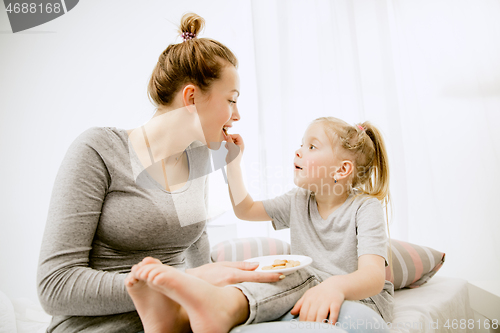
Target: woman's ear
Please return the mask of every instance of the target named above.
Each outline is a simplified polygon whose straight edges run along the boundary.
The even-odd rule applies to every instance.
[[[194,105],[195,86],[191,84],[188,84],[183,88],[182,95],[184,106],[186,106],[186,107]]]
[[[337,168],[336,176],[337,180],[343,179],[349,177],[350,173],[351,175],[354,169],[354,166],[352,162],[348,160],[344,160],[340,166],[338,170]]]

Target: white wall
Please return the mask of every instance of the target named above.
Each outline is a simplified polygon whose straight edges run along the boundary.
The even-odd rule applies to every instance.
[[[253,129],[257,120],[252,115],[255,105],[255,86],[251,28],[251,21],[242,13],[249,12],[249,2],[219,1],[156,1],[136,2],[81,0],[74,9],[57,19],[26,31],[12,34],[4,5],[0,6],[0,140],[2,182],[0,194],[0,290],[12,298],[25,297],[36,299],[35,279],[39,250],[44,229],[53,183],[61,161],[68,147],[77,135],[92,126],[111,126],[128,129],[139,126],[152,116],[154,109],[147,98],[146,89],[149,78],[160,54],[169,43],[181,41],[176,32],[181,17],[185,12],[194,11],[205,19],[207,24],[202,36],[214,38],[229,46],[238,57],[242,96],[239,100],[242,125],[235,125],[235,131],[241,132],[248,141],[257,140]],[[245,158],[250,158],[254,153],[250,147]],[[236,236],[233,228],[230,234]]]

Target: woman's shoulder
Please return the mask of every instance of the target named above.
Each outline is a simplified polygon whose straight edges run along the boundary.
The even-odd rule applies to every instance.
[[[123,145],[126,138],[127,134],[126,130],[115,128],[117,127],[99,127],[95,126],[87,129],[77,136],[75,140],[74,139],[74,144],[84,144],[89,146],[97,150],[109,148],[118,144]]]

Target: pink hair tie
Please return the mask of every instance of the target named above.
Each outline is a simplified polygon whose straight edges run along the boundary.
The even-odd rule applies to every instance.
[[[181,35],[181,37],[185,40],[183,41],[190,40],[196,37],[196,34],[189,32],[183,32]]]
[[[358,124],[359,125],[357,125],[360,130],[364,131],[365,130],[362,126]]]

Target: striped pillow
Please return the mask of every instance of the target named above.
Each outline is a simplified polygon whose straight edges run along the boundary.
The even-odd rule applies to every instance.
[[[445,259],[445,254],[430,248],[408,243],[399,240],[391,239],[392,251],[392,263],[394,274],[394,278],[391,274],[390,266],[386,267],[386,280],[391,281],[394,285],[394,290],[405,288],[416,288],[428,281],[441,267]],[[250,258],[268,255],[290,254],[290,245],[286,242],[277,239],[264,237],[252,237],[250,238],[242,238],[225,241],[218,244],[213,247],[211,253],[211,258],[213,262],[222,261],[242,261]]]
[[[250,238],[240,238],[228,240],[215,245],[212,249],[211,254],[211,258],[213,262],[222,261],[241,261],[252,258],[268,255],[290,254],[290,245],[286,242],[277,239],[265,237],[252,237]]]
[[[394,290],[405,288],[416,288],[427,282],[443,265],[445,258],[445,254],[430,248],[417,245],[398,240],[391,239],[392,253],[392,262],[394,277],[391,274],[390,266],[386,267],[386,280],[391,281],[394,285]]]

